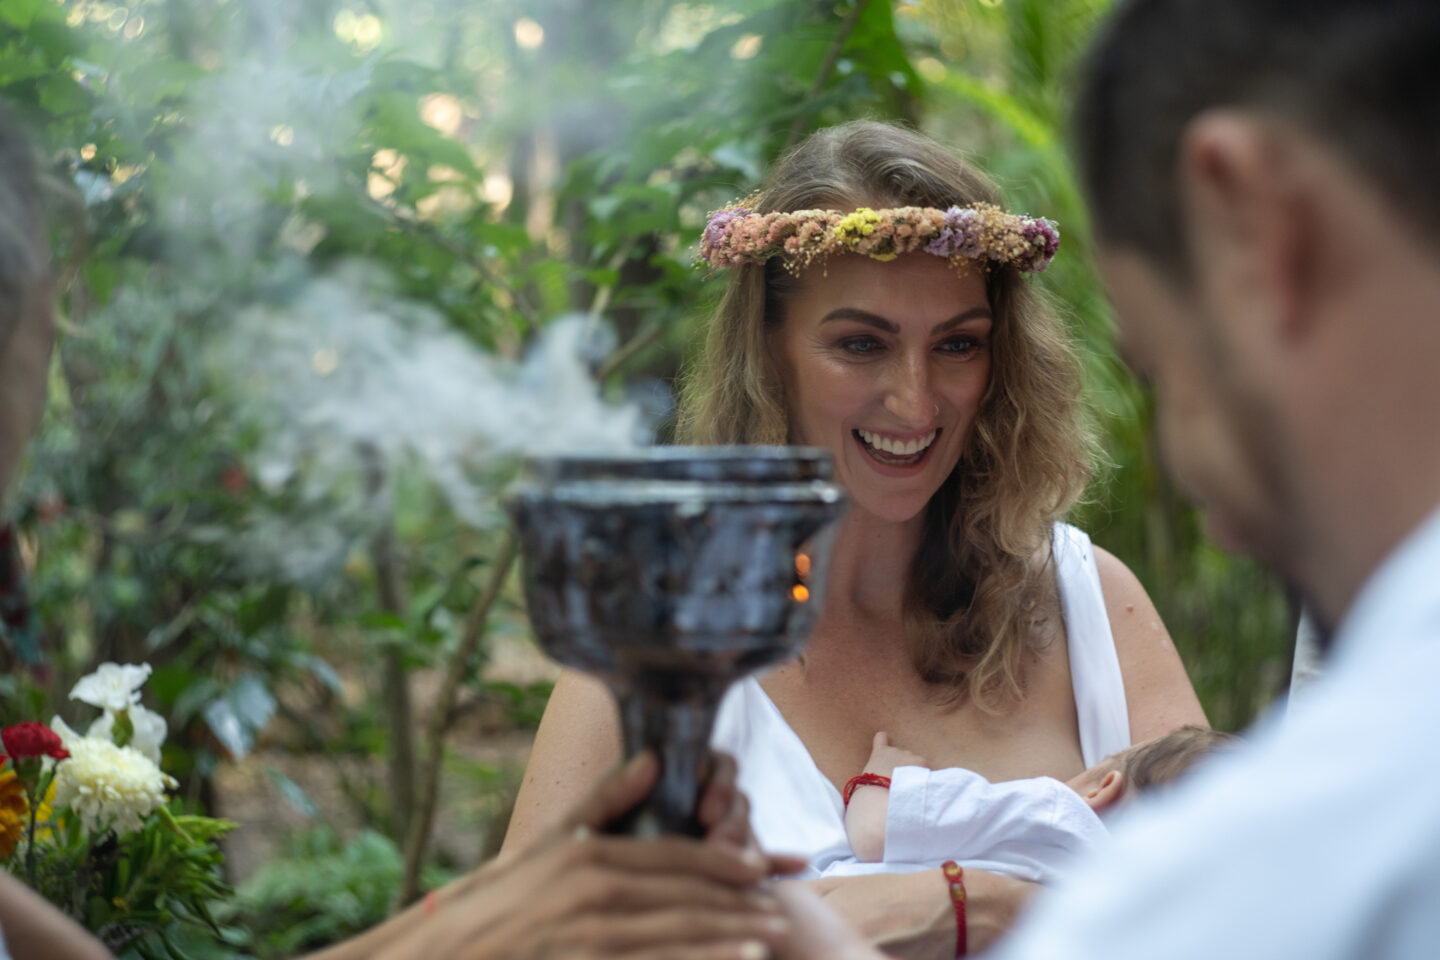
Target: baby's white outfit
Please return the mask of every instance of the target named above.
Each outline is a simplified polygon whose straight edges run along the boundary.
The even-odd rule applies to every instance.
[[[823,876],[850,876],[878,872],[899,873],[936,868],[947,861],[1034,882],[1050,883],[1069,860],[1094,848],[1107,833],[1100,820],[1076,791],[1055,778],[1041,777],[992,784],[982,776],[960,767],[935,770],[908,765],[893,770],[885,830],[884,862],[859,862],[853,856],[832,861],[823,871]]]

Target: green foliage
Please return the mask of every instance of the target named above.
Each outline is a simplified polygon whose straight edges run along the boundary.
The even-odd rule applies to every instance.
[[[222,878],[223,855],[216,843],[237,824],[184,812],[178,800],[147,817],[141,829],[118,837],[113,831],[98,836],[85,829],[78,817],[62,812],[57,822],[38,829],[34,857],[22,847],[8,867],[104,942],[117,956],[187,960],[188,954],[175,944],[187,928],[196,928],[213,937],[222,931],[211,912],[212,905],[229,899],[232,891]]]
[[[374,926],[386,917],[397,893],[402,869],[401,855],[391,839],[368,829],[345,843],[329,827],[319,826],[292,833],[281,853],[242,884],[226,915],[230,924],[248,932],[237,944],[261,959],[290,957],[348,937]],[[427,876],[427,886],[440,884],[447,878],[438,872]]]

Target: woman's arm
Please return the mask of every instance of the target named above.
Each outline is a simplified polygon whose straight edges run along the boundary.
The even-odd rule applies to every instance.
[[[503,859],[537,842],[565,817],[620,758],[622,750],[618,716],[612,696],[599,681],[567,669],[558,680],[543,715],[500,855]]]
[[[885,955],[906,960],[951,960],[955,955],[957,932],[956,913],[946,878],[939,869],[906,874],[880,874],[809,881],[810,886],[867,941]],[[968,953],[982,952],[1011,927],[1038,886],[981,870],[965,869]]]
[[[1180,726],[1191,724],[1208,727],[1208,722],[1172,641],[1153,604],[1135,575],[1116,557],[1098,546],[1094,550],[1099,577],[1124,682],[1132,742],[1138,743],[1167,733]]]
[[[11,955],[17,960],[110,960],[111,954],[98,940],[17,879],[0,870],[0,928]]]

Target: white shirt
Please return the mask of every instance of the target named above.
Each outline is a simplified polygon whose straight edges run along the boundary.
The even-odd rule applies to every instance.
[[[1099,855],[1089,858],[1032,911],[995,954],[995,960],[1065,957],[1113,960],[1202,960],[1256,958],[1423,960],[1440,957],[1440,686],[1440,514],[1438,510],[1391,554],[1363,588],[1336,636],[1332,668],[1282,717],[1273,713],[1247,747],[1217,758],[1194,780],[1121,821]]]
[[[731,687],[719,709],[710,745],[734,756],[738,764],[738,785],[750,801],[751,827],[762,849],[805,856],[811,865],[806,877],[822,876],[834,863],[849,863],[853,872],[896,872],[892,866],[855,862],[844,827],[842,799],[838,790],[818,769],[807,748],[754,677],[748,677]],[[1072,526],[1056,523],[1052,542],[1057,583],[1064,619],[1082,755],[1087,768],[1130,745],[1128,713],[1121,672],[1089,537]]]
[[[1038,883],[1051,883],[1072,858],[1091,851],[1107,834],[1104,825],[1078,793],[1057,779],[1042,777],[993,783],[963,767],[934,770],[906,765],[893,770],[885,827],[884,862],[863,863],[853,858],[833,862],[824,872],[825,876],[848,876],[877,872],[900,873],[937,868],[952,859],[964,867],[980,869]]]

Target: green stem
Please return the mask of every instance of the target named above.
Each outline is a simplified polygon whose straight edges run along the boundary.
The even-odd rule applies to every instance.
[[[34,839],[38,808],[38,803],[35,793],[27,788],[27,795],[29,818],[27,836],[26,867],[27,884],[33,889],[35,888],[35,843]],[[40,791],[39,796],[43,797],[44,793]]]
[[[195,841],[184,829],[174,817],[167,805],[163,804],[156,808],[156,812],[169,828],[175,832],[178,836],[188,844],[194,845]]]

